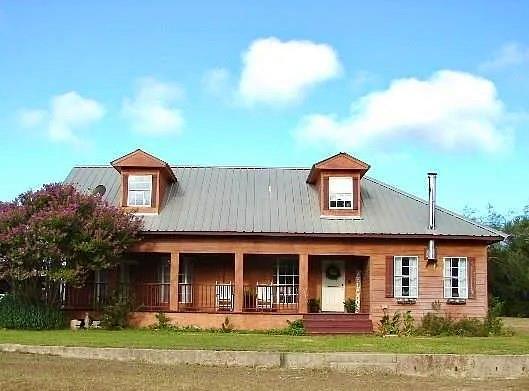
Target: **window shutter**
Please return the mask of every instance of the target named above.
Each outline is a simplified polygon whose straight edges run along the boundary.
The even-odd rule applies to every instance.
[[[412,257],[409,262],[410,268],[410,297],[414,298],[418,297],[418,258]]]
[[[385,297],[394,297],[393,283],[394,279],[394,257],[392,256],[386,256],[386,266]]]
[[[452,297],[451,290],[451,285],[450,266],[451,259],[447,258],[445,259],[444,260],[444,298],[448,298],[447,299]]]
[[[156,203],[157,185],[157,175],[152,175],[152,182],[151,201],[151,207],[157,207]]]
[[[475,299],[476,297],[476,277],[475,258],[473,257],[469,257],[467,263],[468,261],[468,279],[469,293],[468,297],[471,299]]]
[[[127,206],[128,204],[128,174],[122,174],[122,187],[123,191],[122,196],[122,206]]]
[[[329,177],[324,177],[322,181],[323,191],[323,210],[329,210]]]
[[[357,178],[353,178],[353,210],[359,210],[360,201],[359,196],[359,179]]]

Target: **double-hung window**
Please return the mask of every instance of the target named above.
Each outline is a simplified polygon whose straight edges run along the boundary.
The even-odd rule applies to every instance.
[[[397,298],[405,298],[416,299],[418,296],[418,256],[394,256],[394,296]]]
[[[444,297],[447,299],[468,299],[468,261],[466,257],[446,257],[444,260]]]
[[[297,260],[292,260],[278,260],[275,266],[274,276],[274,280],[277,287],[277,298],[278,304],[293,304],[298,302],[299,273]]]
[[[152,189],[152,175],[128,175],[128,197],[127,206],[151,207]]]
[[[353,179],[350,177],[329,177],[329,209],[352,209],[353,197]]]

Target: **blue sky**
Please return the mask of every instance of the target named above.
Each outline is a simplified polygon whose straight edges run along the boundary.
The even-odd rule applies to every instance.
[[[30,2],[0,1],[0,167],[0,200],[8,200],[27,189],[64,179],[72,165],[104,164],[138,147],[174,164],[279,166],[307,166],[339,151],[347,151],[372,165],[369,175],[421,196],[426,197],[426,171],[439,171],[439,203],[459,212],[467,205],[483,211],[490,201],[499,211],[520,210],[529,202],[529,23],[529,3],[521,1],[370,2],[366,5],[332,1],[307,3],[299,1],[237,2],[193,2],[187,5],[170,1],[142,2],[92,2],[74,6],[73,2]]]

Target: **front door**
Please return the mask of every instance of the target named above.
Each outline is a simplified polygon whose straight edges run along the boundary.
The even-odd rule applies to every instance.
[[[321,310],[323,311],[344,312],[345,286],[345,262],[342,260],[322,260],[322,281],[321,304]]]

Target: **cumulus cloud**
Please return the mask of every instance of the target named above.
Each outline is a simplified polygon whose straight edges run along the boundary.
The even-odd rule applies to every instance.
[[[162,82],[154,78],[148,77],[140,79],[137,83],[135,94],[132,98],[125,98],[123,102],[122,113],[130,122],[133,129],[144,134],[157,135],[179,132],[184,124],[183,116],[180,109],[176,107],[176,103],[183,98],[183,92],[181,88],[175,84]]]
[[[509,144],[511,133],[506,123],[507,114],[502,101],[498,98],[495,86],[491,81],[468,73],[446,70],[442,70],[433,74],[429,79],[405,78],[392,81],[387,89],[367,94],[352,102],[350,115],[340,119],[336,115],[318,114],[307,115],[301,122],[296,132],[297,137],[304,142],[327,142],[342,148],[353,148],[387,144],[391,142],[404,142],[412,140],[443,150],[476,149],[494,152]]]
[[[512,42],[504,45],[497,51],[492,59],[481,64],[479,68],[483,71],[494,71],[529,63],[529,47],[516,42]]]
[[[25,109],[20,111],[19,116],[19,122],[21,126],[28,128],[33,128],[43,126],[46,128],[49,137],[54,141],[79,143],[80,139],[77,133],[78,130],[88,127],[102,118],[105,113],[105,109],[100,103],[95,100],[83,97],[74,91],[51,97],[49,109]]]
[[[324,81],[337,77],[341,72],[341,66],[335,50],[327,44],[320,44],[305,40],[282,41],[274,37],[255,40],[242,55],[243,67],[238,85],[238,93],[242,101],[247,104],[262,103],[277,105],[289,104],[302,100],[308,89]]]

